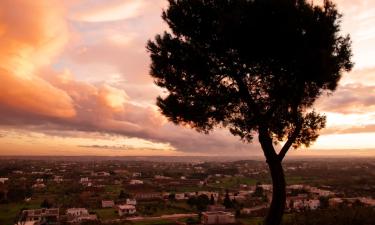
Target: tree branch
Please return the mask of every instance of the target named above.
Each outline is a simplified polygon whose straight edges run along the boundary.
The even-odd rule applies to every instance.
[[[247,103],[250,109],[251,107],[254,113],[257,117],[261,118],[260,116],[260,112],[258,108],[258,107],[253,99],[250,94],[247,87],[246,86],[241,77],[237,76],[233,76],[238,86],[240,92],[245,98]]]
[[[287,141],[284,145],[280,151],[278,155],[279,160],[282,161],[290,148],[297,138],[302,128],[302,123],[299,123],[296,127],[294,131],[293,130],[293,134],[289,137]]]
[[[267,162],[274,161],[272,160],[278,159],[278,155],[276,153],[275,149],[274,149],[271,137],[269,135],[267,128],[263,126],[260,126],[259,129],[259,141],[263,150]]]

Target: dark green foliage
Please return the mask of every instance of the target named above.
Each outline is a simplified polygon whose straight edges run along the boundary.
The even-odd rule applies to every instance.
[[[234,135],[239,136],[243,141],[251,142],[256,133],[270,168],[273,185],[273,198],[265,224],[271,225],[280,224],[285,206],[285,181],[281,162],[291,147],[308,146],[318,138],[318,132],[326,125],[326,118],[312,109],[314,103],[322,94],[334,92],[343,73],[351,70],[353,66],[351,59],[351,42],[349,36],[340,35],[340,15],[331,0],[325,0],[321,7],[305,0],[169,0],[169,6],[161,15],[172,31],[156,36],[154,40],[148,42],[147,48],[150,53],[152,62],[150,72],[156,85],[167,90],[164,95],[158,97],[157,104],[165,116],[176,124],[188,125],[200,132],[208,133],[216,127],[225,127]],[[276,151],[274,144],[286,141],[280,151]]]
[[[211,194],[210,199],[210,205],[214,205],[215,204],[215,200],[213,194]]]
[[[226,209],[232,208],[233,206],[233,204],[229,196],[229,194],[227,190],[226,193],[223,203],[223,205],[224,205]]]
[[[264,196],[264,192],[263,188],[259,185],[257,183],[255,190],[253,194],[254,197],[262,197]]]
[[[327,209],[329,206],[329,199],[330,198],[326,197],[323,196],[319,198],[320,206],[318,206],[322,209]]]
[[[51,208],[53,206],[51,202],[47,199],[44,199],[41,204],[40,207],[43,208]]]
[[[208,205],[210,204],[210,200],[208,196],[204,194],[197,196],[192,196],[187,200],[187,204],[189,204],[191,208],[192,207],[196,207],[197,210],[201,212],[206,210]]]
[[[118,198],[121,199],[125,199],[130,197],[130,195],[123,190],[121,190],[119,195]]]
[[[155,40],[149,42],[147,47],[152,59],[151,72],[156,84],[168,91],[168,95],[158,98],[157,103],[164,115],[177,124],[187,124],[199,131],[208,133],[216,126],[225,126],[235,135],[240,136],[243,140],[250,141],[261,126],[265,128],[275,143],[293,137],[292,146],[308,145],[318,137],[318,131],[325,126],[325,117],[315,112],[308,110],[319,96],[326,92],[334,91],[343,72],[352,70],[350,38],[339,34],[341,17],[332,1],[325,1],[324,7],[316,6],[305,0],[228,0],[224,1],[208,0],[169,0],[169,7],[163,14],[163,18],[168,24],[172,32],[156,36]]]
[[[175,195],[176,194],[172,193],[171,194],[170,193],[168,197],[169,201],[175,201],[176,200]]]

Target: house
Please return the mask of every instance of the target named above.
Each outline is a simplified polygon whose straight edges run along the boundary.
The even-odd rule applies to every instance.
[[[162,194],[158,192],[146,192],[144,193],[138,193],[134,194],[134,198],[138,200],[144,200],[148,199],[146,200],[153,199],[160,199],[162,198]]]
[[[75,223],[90,220],[97,220],[97,216],[93,214],[89,214],[88,210],[85,208],[70,208],[66,210],[66,212],[67,220],[70,222]]]
[[[134,205],[129,205],[126,204],[122,205],[118,205],[117,208],[118,214],[119,216],[132,215],[136,213],[136,209]]]
[[[55,176],[53,180],[55,181],[53,182],[59,183],[63,181],[63,180],[62,176]]]
[[[99,176],[103,177],[110,176],[110,173],[102,171],[98,172],[92,172],[91,175],[94,176]]]
[[[363,197],[364,198],[360,198],[360,201],[364,204],[372,207],[375,206],[375,199],[371,198]]]
[[[268,191],[272,191],[272,187],[273,189],[272,185],[268,184],[262,184],[257,186],[261,187],[263,190]]]
[[[69,218],[69,216],[74,217],[82,216],[83,215],[87,215],[89,214],[87,209],[85,208],[70,208],[66,210],[66,214]]]
[[[175,195],[175,199],[178,200],[184,200],[185,198],[185,193],[176,193]]]
[[[143,184],[143,181],[141,180],[131,179],[133,180],[130,180],[129,184],[134,185],[139,184]]]
[[[316,194],[320,196],[326,197],[334,194],[334,193],[328,190],[325,190],[314,187],[311,187],[309,191],[311,192],[309,193],[313,193]]]
[[[83,177],[80,179],[80,183],[85,186],[90,187],[92,186],[92,181],[91,183],[88,177]]]
[[[10,179],[8,178],[0,178],[0,183],[4,183],[3,184]]]
[[[44,209],[39,209],[23,210],[21,214],[17,223],[17,225],[34,224],[44,223],[53,224],[58,224],[59,220],[59,208],[54,208],[46,209],[42,208]]]
[[[137,203],[136,199],[132,199],[128,198],[126,200],[126,204],[128,205],[132,205],[136,206],[137,204]]]
[[[220,211],[215,211],[217,212],[203,212],[202,215],[202,224],[234,224],[235,222],[235,217],[233,213]]]
[[[37,181],[35,182],[39,183],[43,183],[44,179],[43,178],[39,178],[35,180]]]
[[[131,175],[134,177],[140,177],[143,175],[139,172],[135,172]]]
[[[42,183],[37,183],[33,185],[32,184],[32,188],[37,189],[42,189],[46,187],[46,185]]]
[[[103,200],[101,201],[102,205],[102,208],[111,208],[115,206],[113,205],[115,205],[113,200]]]
[[[84,183],[89,182],[89,178],[87,177],[83,177],[80,179],[80,183]]]
[[[305,199],[296,199],[298,200],[294,200],[292,207],[294,207],[292,208],[298,211],[307,209],[314,210],[318,209],[320,205],[320,201],[316,199],[307,200]]]

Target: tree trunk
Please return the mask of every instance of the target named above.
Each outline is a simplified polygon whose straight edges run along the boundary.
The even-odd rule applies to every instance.
[[[286,201],[286,196],[285,181],[284,174],[281,161],[277,159],[273,160],[267,160],[267,161],[270,171],[272,179],[273,186],[272,201],[267,215],[265,219],[265,225],[280,225],[281,223],[285,207]]]

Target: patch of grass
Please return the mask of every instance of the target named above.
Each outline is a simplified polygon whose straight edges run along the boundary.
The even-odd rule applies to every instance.
[[[224,188],[226,189],[238,187],[240,184],[251,185],[255,185],[257,181],[256,179],[245,177],[227,177],[219,179],[220,183],[214,183],[209,185],[212,187],[220,188]]]
[[[118,215],[115,209],[113,208],[104,208],[100,209],[96,209],[92,210],[91,211],[96,213],[100,219],[105,220],[110,220],[118,218]]]
[[[16,218],[19,213],[20,213],[21,209],[29,209],[40,208],[40,202],[32,202],[28,203],[23,202],[19,203],[14,203],[4,204],[0,204],[0,224],[3,225],[13,225]]]

